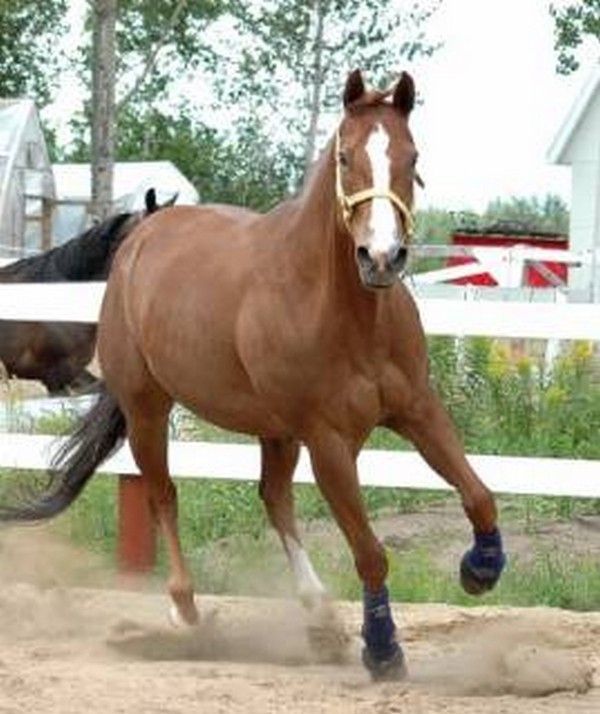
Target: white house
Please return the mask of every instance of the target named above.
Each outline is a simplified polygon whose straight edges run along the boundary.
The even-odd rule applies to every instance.
[[[25,99],[0,99],[0,253],[7,256],[15,256],[51,247],[51,220],[52,206],[55,196],[55,186],[46,145],[37,110],[33,101]]]
[[[572,167],[572,188],[570,230],[570,248],[576,251],[595,249],[600,252],[600,63],[594,69],[569,111],[548,152],[548,159],[553,163]],[[569,282],[571,287],[577,290],[585,290],[590,297],[600,302],[600,264],[570,269]]]
[[[144,161],[142,162],[117,162],[114,166],[113,189],[115,211],[135,211],[143,208],[145,192],[151,187],[155,188],[158,202],[162,203],[177,194],[177,204],[196,204],[200,200],[195,188],[171,161]],[[54,177],[56,184],[57,204],[53,220],[54,242],[59,244],[83,231],[89,224],[88,208],[91,202],[91,169],[89,164],[70,164],[53,164]]]

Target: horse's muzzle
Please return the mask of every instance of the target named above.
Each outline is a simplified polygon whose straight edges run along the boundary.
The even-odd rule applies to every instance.
[[[398,277],[403,275],[408,257],[408,246],[397,243],[386,253],[377,253],[374,257],[366,246],[357,247],[356,257],[362,282],[366,287],[375,288],[381,288],[390,287]]]

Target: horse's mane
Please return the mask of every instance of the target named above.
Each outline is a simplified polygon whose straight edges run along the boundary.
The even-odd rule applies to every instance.
[[[127,234],[126,225],[128,221],[134,214],[130,213],[121,213],[93,226],[81,235],[41,254],[19,260],[0,269],[0,281],[38,282],[52,282],[85,280],[106,278],[115,249]]]

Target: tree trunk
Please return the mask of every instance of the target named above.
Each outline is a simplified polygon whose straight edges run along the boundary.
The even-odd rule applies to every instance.
[[[104,220],[112,211],[112,195],[115,137],[115,36],[117,0],[94,0],[93,9],[92,87],[92,127],[91,166],[92,178],[90,212],[94,220]]]
[[[309,102],[309,127],[306,136],[304,156],[304,173],[305,175],[314,158],[321,105],[321,98],[323,82],[323,41],[325,9],[322,0],[315,0],[316,26],[313,48],[313,65],[311,95]]]

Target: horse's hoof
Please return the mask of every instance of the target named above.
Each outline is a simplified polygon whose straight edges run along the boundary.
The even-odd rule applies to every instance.
[[[404,654],[400,646],[396,642],[396,648],[392,655],[384,659],[378,659],[371,653],[367,647],[363,648],[362,653],[362,660],[364,665],[369,672],[373,681],[400,681],[406,678],[408,673],[405,662]]]
[[[480,595],[493,589],[500,577],[505,565],[506,559],[502,549],[502,544],[499,532],[495,531],[490,534],[476,534],[474,547],[465,553],[460,564],[460,581],[463,588],[469,595]]]
[[[461,562],[460,569],[460,580],[463,590],[467,593],[474,596],[481,595],[494,588],[501,574],[483,573],[479,570],[472,569],[468,559],[468,554],[465,554]]]

